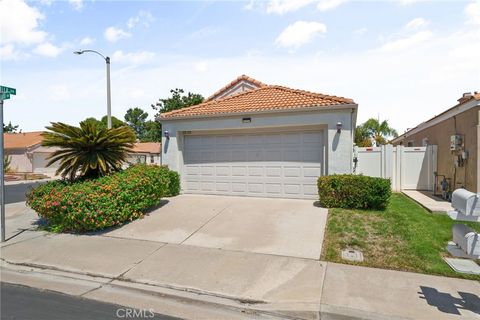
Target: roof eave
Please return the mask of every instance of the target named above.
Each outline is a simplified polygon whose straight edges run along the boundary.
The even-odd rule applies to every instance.
[[[264,114],[285,113],[300,112],[317,111],[322,111],[339,110],[344,109],[346,110],[354,108],[357,109],[359,104],[353,103],[345,103],[347,104],[342,104],[326,106],[315,105],[296,108],[274,109],[263,110],[245,111],[240,112],[218,113],[208,114],[202,115],[180,116],[163,118],[159,118],[159,122],[172,121],[177,121],[194,119],[215,118],[220,118],[236,116],[251,115],[260,115]]]

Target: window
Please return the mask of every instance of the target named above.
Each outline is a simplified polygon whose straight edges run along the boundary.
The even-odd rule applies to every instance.
[[[150,155],[150,162],[152,165],[155,161],[154,160],[154,155]]]
[[[412,141],[408,141],[407,143],[407,147],[413,147],[414,146],[414,142]]]

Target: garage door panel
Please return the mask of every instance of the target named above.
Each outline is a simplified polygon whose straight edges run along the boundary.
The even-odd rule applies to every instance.
[[[247,151],[245,150],[233,150],[232,153],[232,161],[236,161],[234,162],[241,161],[247,161]]]
[[[239,176],[243,177],[246,176],[247,172],[247,167],[245,166],[235,166],[233,167],[232,168],[232,176]]]
[[[219,176],[229,176],[230,174],[230,166],[216,166],[216,175]]]
[[[251,193],[263,194],[264,192],[264,187],[263,183],[248,183],[248,192]]]
[[[232,192],[243,193],[245,193],[247,190],[246,185],[247,187],[247,184],[242,182],[233,182],[231,183],[232,187]]]
[[[323,135],[321,131],[312,132],[296,132],[199,136],[185,136],[184,165],[185,192],[213,194],[225,194],[255,196],[301,198],[317,198],[316,182],[322,171],[323,153]],[[205,144],[200,147],[198,143]]]
[[[286,166],[288,167],[284,167],[284,176],[287,177],[301,177],[302,173],[302,171],[300,167],[290,167]]]
[[[264,174],[264,168],[261,166],[249,166],[248,170],[248,174],[251,178],[252,176],[254,177],[263,176]]]
[[[273,167],[271,166],[266,168],[266,176],[269,177],[281,177],[282,175],[282,167]]]
[[[313,178],[318,178],[321,174],[321,169],[318,167],[310,167],[304,166],[303,169],[303,175],[304,177]]]
[[[301,161],[301,158],[300,158],[302,154],[299,149],[292,149],[290,150],[285,150],[284,153],[284,161]]]
[[[204,176],[212,176],[214,175],[215,167],[213,166],[201,166],[201,175]]]

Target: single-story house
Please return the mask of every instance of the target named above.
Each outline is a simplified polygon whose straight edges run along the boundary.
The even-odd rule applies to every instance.
[[[394,145],[401,145],[414,147],[430,145],[437,145],[437,192],[441,191],[441,181],[445,178],[452,190],[462,187],[473,192],[480,192],[480,159],[479,155],[480,141],[480,92],[466,93],[459,99],[457,104],[436,116],[424,122],[402,134],[391,142]]]
[[[139,142],[135,144],[133,149],[134,153],[130,153],[126,161],[131,164],[140,163],[152,164],[161,165],[161,144],[156,142]]]
[[[4,133],[4,142],[5,154],[9,156],[10,160],[10,171],[20,173],[40,173],[49,176],[54,176],[55,172],[58,168],[58,162],[55,163],[48,167],[46,166],[49,161],[48,156],[59,148],[53,147],[47,147],[41,146],[42,139],[41,130],[37,132],[9,133]],[[161,148],[160,143],[147,142],[145,143],[137,142],[134,146],[133,150],[134,152],[128,155],[127,163],[134,163],[161,164],[160,153],[161,155]]]
[[[268,85],[246,76],[242,75],[215,93],[203,103],[193,106],[160,114],[162,126],[162,153],[163,163],[181,174],[182,192],[189,193],[317,199],[317,178],[321,175],[352,172],[353,138],[358,105],[351,99],[294,89],[276,85]]]

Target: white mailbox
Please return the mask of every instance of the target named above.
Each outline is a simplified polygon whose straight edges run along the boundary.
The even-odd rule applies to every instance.
[[[467,254],[468,258],[476,259],[480,259],[480,235],[472,229],[465,225],[461,224],[455,224],[452,229],[453,237],[453,242],[459,247],[463,250],[463,252]]]
[[[477,216],[480,215],[480,206],[479,195],[471,192],[465,189],[458,189],[453,192],[452,197],[452,207],[456,210],[460,212],[465,215],[473,215]]]
[[[480,221],[480,196],[467,190],[463,189],[456,189],[452,194],[452,206],[454,210],[448,213],[451,218],[455,220],[470,221]]]

